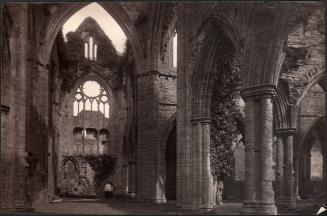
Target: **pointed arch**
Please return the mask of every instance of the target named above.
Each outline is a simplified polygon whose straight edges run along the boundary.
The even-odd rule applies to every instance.
[[[222,23],[218,20],[212,17],[209,22],[199,30],[198,35],[199,38],[203,38],[202,45],[198,59],[194,68],[195,68],[192,79],[192,118],[206,117],[210,116],[210,109],[213,81],[212,77],[215,72],[219,71],[218,64],[219,57],[223,54],[216,51],[219,49],[218,45],[222,39],[226,40],[229,46],[228,51],[232,53],[231,59],[237,59],[239,55],[239,44],[235,41],[237,37],[235,35],[231,36],[230,26],[226,26],[226,23]]]
[[[48,64],[55,39],[56,39],[58,33],[66,21],[75,13],[92,2],[84,3],[75,2],[71,3],[62,4],[51,16],[46,26],[41,48],[39,57],[42,63]],[[123,7],[118,3],[110,3],[102,2],[98,4],[105,9],[114,19],[119,25],[122,29],[132,46],[135,57],[136,62],[140,61],[144,56],[142,51],[144,46],[140,36],[138,32],[135,28],[132,21]]]
[[[323,83],[323,85],[326,78],[325,75],[325,71],[320,71],[315,77],[311,79],[311,82],[307,85],[299,99],[296,101],[296,105],[298,105],[299,106],[309,90],[316,84],[318,83],[322,84],[320,83]],[[325,90],[324,86],[321,87]]]

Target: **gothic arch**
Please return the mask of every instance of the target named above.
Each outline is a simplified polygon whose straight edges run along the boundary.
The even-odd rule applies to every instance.
[[[299,106],[309,90],[316,84],[318,83],[322,83],[325,84],[325,71],[323,70],[324,71],[320,71],[317,75],[312,78],[305,88],[303,92],[296,102],[296,105]],[[325,91],[325,87],[322,86],[322,87]]]
[[[276,89],[276,95],[275,100],[273,105],[274,113],[274,129],[277,129],[288,128],[292,125],[290,121],[289,98],[288,84],[284,81],[280,80]]]
[[[163,137],[163,141],[162,142],[161,147],[164,151],[166,148],[166,146],[167,140],[169,136],[172,129],[176,123],[177,113],[175,112],[168,120],[167,124],[166,125],[165,129],[164,129],[161,137]]]
[[[239,44],[235,42],[235,38],[237,38],[234,33],[231,32],[230,26],[225,23],[220,23],[218,19],[212,18],[206,25],[199,29],[202,32],[198,32],[198,37],[203,37],[202,46],[195,66],[195,70],[193,74],[192,81],[192,118],[206,117],[210,117],[210,107],[213,83],[212,75],[219,70],[217,62],[221,53],[217,53],[217,45],[220,40],[224,38],[230,42],[230,48],[234,54],[229,58],[237,58],[240,53]]]
[[[78,164],[77,160],[72,157],[67,157],[63,159],[61,165],[62,169],[64,169],[64,166],[66,162],[71,161],[75,166],[77,170],[78,173],[80,168],[79,166],[79,162]]]
[[[199,34],[207,29],[217,27],[222,29],[227,36],[233,43],[235,47],[237,55],[238,57],[241,53],[241,45],[238,31],[237,30],[222,13],[217,13],[213,15],[212,14],[207,12],[208,8],[204,7],[203,7],[198,11],[199,17],[203,16],[203,14],[210,14],[206,18],[202,20],[202,22],[197,25],[195,29],[196,29],[196,36],[199,36]],[[200,10],[203,9],[203,11]]]
[[[324,124],[325,120],[325,116],[321,117],[319,117],[312,121],[310,125],[308,126],[303,134],[302,138],[299,143],[298,153],[300,154],[304,152],[307,148],[311,148],[310,146],[306,146],[307,141],[311,138],[309,137],[316,135],[312,133],[318,133],[316,132],[315,132],[321,124],[326,125]],[[319,133],[319,135],[324,135],[324,132],[323,134]]]
[[[81,9],[92,2],[82,3],[75,2],[65,4],[57,9],[54,14],[50,17],[46,27],[44,38],[40,52],[40,59],[43,63],[47,64],[49,61],[53,45],[56,37],[59,31],[67,20],[74,14]],[[137,61],[143,56],[142,53],[143,48],[140,35],[135,28],[130,18],[123,7],[118,3],[108,3],[102,2],[98,4],[105,9],[114,19],[119,25],[122,29],[131,44]]]
[[[298,153],[301,159],[299,162],[299,193],[301,196],[301,198],[308,198],[312,195],[319,191],[324,191],[324,186],[326,174],[325,165],[326,161],[325,160],[325,130],[326,132],[325,123],[325,117],[319,117],[312,122],[308,127],[299,143]],[[322,157],[321,159],[322,161],[317,163],[322,163],[322,173],[321,185],[317,182],[313,184],[312,175],[312,154],[311,156],[313,146],[315,145],[317,140],[319,140],[318,145],[321,144],[320,148]]]
[[[177,144],[176,135],[177,131],[176,124],[176,113],[169,119],[169,123],[167,129],[169,130],[164,130],[167,132],[165,136],[164,142],[163,155],[163,163],[164,177],[165,198],[168,200],[176,200],[176,187],[177,181],[176,183],[177,156],[176,152],[177,148]]]

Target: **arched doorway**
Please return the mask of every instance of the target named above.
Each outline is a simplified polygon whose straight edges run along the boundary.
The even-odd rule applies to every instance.
[[[302,199],[305,199],[322,196],[322,193],[324,193],[324,188],[326,172],[325,169],[325,123],[324,118],[321,118],[315,121],[303,140],[301,144],[300,157],[303,159],[299,161],[299,194]]]
[[[176,123],[174,123],[174,125],[171,130],[167,140],[165,155],[165,166],[166,180],[165,193],[167,201],[172,200],[176,200]]]
[[[109,182],[107,182],[104,184],[104,188],[105,198],[109,199],[113,197],[114,189],[114,188],[111,182],[107,181]]]
[[[63,173],[63,178],[60,187],[61,194],[68,196],[72,196],[75,193],[79,175],[79,172],[77,163],[74,159],[68,158],[64,160],[62,165]]]

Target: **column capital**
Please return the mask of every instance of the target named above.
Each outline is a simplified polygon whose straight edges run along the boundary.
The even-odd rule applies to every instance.
[[[191,120],[192,125],[193,124],[202,123],[211,123],[212,121],[212,117],[197,117],[199,118],[195,118]]]
[[[296,131],[296,128],[279,128],[281,129],[276,129],[276,134],[279,135],[295,135]]]
[[[276,97],[276,87],[273,85],[260,85],[262,86],[257,86],[246,88],[241,90],[241,96],[243,99],[245,101],[251,98],[254,99],[265,97],[269,97],[273,99]]]

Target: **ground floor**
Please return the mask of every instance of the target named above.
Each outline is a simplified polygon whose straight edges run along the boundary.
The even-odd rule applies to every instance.
[[[43,214],[99,214],[105,215],[110,214],[115,215],[119,214],[124,215],[132,214],[145,215],[155,215],[153,214],[161,215],[165,214],[170,215],[190,214],[203,215],[209,214],[222,215],[238,215],[243,204],[239,202],[229,202],[227,201],[222,205],[208,211],[200,210],[189,210],[176,208],[174,203],[160,204],[138,202],[133,200],[113,199],[61,199],[51,203],[40,203],[34,206],[33,212]],[[283,209],[279,209],[278,214],[289,215],[315,215],[318,211],[321,205],[319,199],[314,200],[308,200],[298,201],[296,210]]]

